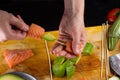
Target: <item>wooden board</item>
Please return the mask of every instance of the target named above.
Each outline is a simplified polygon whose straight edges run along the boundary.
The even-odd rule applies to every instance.
[[[43,40],[39,41],[34,39],[28,38],[27,38],[23,40],[12,40],[2,43],[0,43],[0,74],[3,74],[7,72],[14,71],[22,71],[30,74],[37,78],[37,80],[49,80],[49,67],[48,63],[47,54],[45,48],[44,42]],[[77,66],[76,64],[76,69],[75,73],[72,77],[71,80],[80,80],[85,77],[88,79],[86,80],[99,80],[100,78],[100,67],[101,59],[100,61],[101,51],[101,26],[96,26],[92,27],[86,28],[87,36],[87,41],[93,43],[94,45],[94,49],[91,56],[82,56],[81,60],[79,62]],[[28,59],[11,69],[8,66],[3,55],[3,51],[6,49],[23,49],[25,48],[31,48],[33,50],[34,54],[34,56]],[[48,42],[49,51],[52,48],[55,42],[55,41],[53,42]],[[54,80],[66,80],[66,78],[65,77],[61,78],[56,78],[58,77],[53,76]],[[50,32],[58,38],[58,31],[50,31]],[[54,60],[55,56],[54,55],[50,55],[52,60]]]

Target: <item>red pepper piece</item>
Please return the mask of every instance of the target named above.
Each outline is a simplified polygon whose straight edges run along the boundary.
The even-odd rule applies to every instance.
[[[111,10],[110,10],[107,15],[107,19],[109,23],[113,23],[115,21],[117,17],[120,13],[120,8],[115,8]]]

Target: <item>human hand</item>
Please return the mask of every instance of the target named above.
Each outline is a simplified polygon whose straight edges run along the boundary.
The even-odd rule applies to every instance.
[[[29,28],[27,24],[25,24],[25,23],[19,15],[16,17],[10,13],[6,12],[7,11],[0,10],[0,41],[2,41],[3,43],[3,41],[16,39],[17,40],[22,39],[26,37],[26,30],[27,32]]]
[[[52,50],[52,53],[57,55],[58,56],[65,56],[69,58],[71,58],[75,57],[75,56],[80,54],[83,49],[84,45],[85,47],[86,41],[86,33],[84,25],[84,21],[83,18],[79,17],[81,16],[76,15],[72,16],[67,16],[69,15],[64,14],[61,21],[59,28],[59,36],[58,41],[59,41],[65,44],[68,40],[71,40],[72,42],[72,48],[73,52],[72,54],[66,51],[64,47],[66,46],[61,44],[60,45],[57,41],[55,44]],[[80,45],[82,46],[80,49]]]

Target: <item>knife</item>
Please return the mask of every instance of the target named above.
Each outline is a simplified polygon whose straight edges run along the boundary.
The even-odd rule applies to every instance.
[[[44,40],[45,48],[46,46],[46,51],[48,59],[49,64],[50,76],[50,80],[53,80],[52,73],[51,61],[50,54],[47,42],[48,41]]]
[[[112,56],[109,57],[110,64],[111,68],[116,74],[120,76],[120,53],[119,53],[117,54],[116,54]]]

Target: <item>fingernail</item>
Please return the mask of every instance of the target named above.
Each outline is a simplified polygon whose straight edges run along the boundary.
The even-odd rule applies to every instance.
[[[79,54],[80,53],[80,49],[76,49],[76,54]]]
[[[28,25],[27,27],[26,25],[24,28],[25,31],[28,31],[29,29]]]
[[[79,53],[80,51],[80,47],[81,46],[77,45],[76,52]]]

